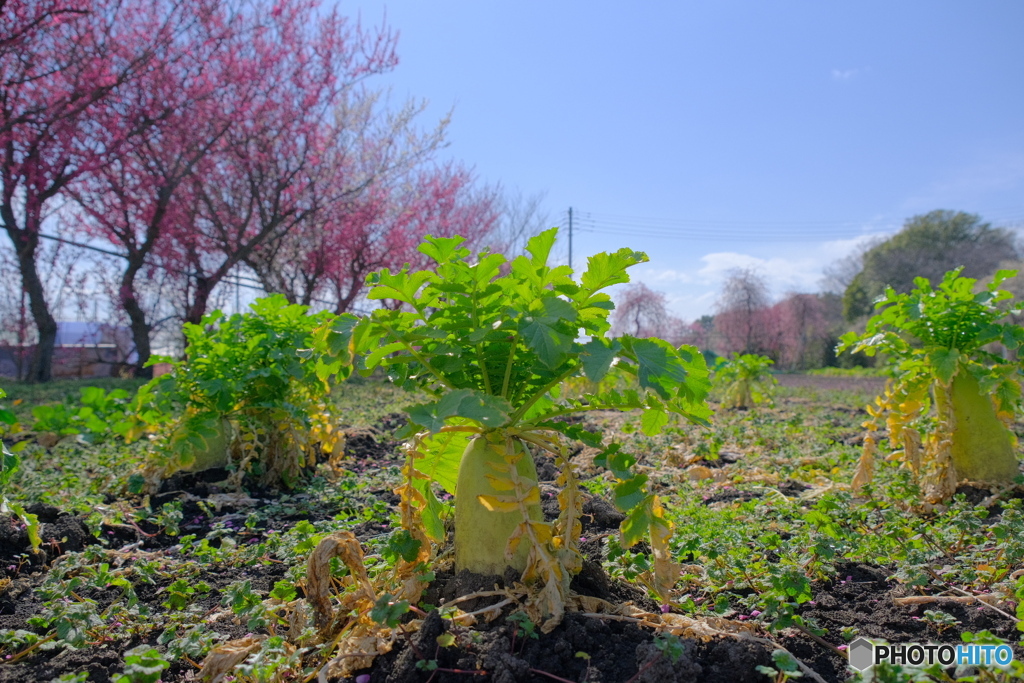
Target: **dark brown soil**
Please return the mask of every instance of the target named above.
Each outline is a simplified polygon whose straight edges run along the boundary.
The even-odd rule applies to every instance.
[[[765,681],[757,665],[771,666],[771,650],[782,646],[829,683],[848,680],[851,674],[842,658],[835,651],[794,628],[756,639],[722,638],[705,642],[683,638],[684,655],[672,662],[655,647],[653,634],[632,624],[591,618],[569,613],[557,629],[536,639],[524,638],[516,625],[503,618],[470,630],[453,626],[433,613],[412,640],[377,661],[367,672],[372,683],[484,681],[540,682],[560,679],[584,683],[633,681],[666,682]],[[960,642],[959,632],[986,630],[1014,642],[1015,622],[984,606],[955,604],[899,606],[892,599],[906,594],[905,588],[889,578],[891,570],[860,564],[842,564],[833,580],[815,585],[814,600],[805,605],[801,615],[824,630],[823,641],[843,647],[842,628],[855,627],[858,635],[898,642]],[[453,595],[494,587],[501,577],[441,576],[432,596]],[[606,575],[594,581],[595,565],[591,562],[573,584],[577,592],[622,601],[640,596],[618,594]],[[962,622],[960,626],[942,631],[920,618],[926,609],[941,609]],[[435,640],[443,631],[456,635],[456,647],[438,648]],[[436,672],[421,668],[431,660],[440,668]]]
[[[89,681],[106,683],[124,669],[124,652],[144,642],[155,645],[155,636],[146,641],[139,640],[111,642],[81,650],[63,649],[40,651],[16,663],[0,665],[0,683],[18,683],[26,681],[49,681],[63,674],[89,671]],[[209,583],[211,591],[195,601],[200,608],[211,611],[220,604],[224,587],[237,580],[250,580],[253,590],[266,594],[285,573],[285,567],[269,563],[265,566],[241,568],[227,567],[205,567],[194,580]],[[27,622],[28,618],[41,612],[43,606],[32,589],[41,582],[45,573],[38,571],[15,581],[0,600],[0,628],[32,630]],[[140,603],[155,612],[165,611],[161,604],[168,598],[164,590],[172,581],[160,580],[153,584],[141,584],[136,587]],[[242,638],[248,630],[242,625],[226,620],[211,624],[212,629],[230,638]],[[89,590],[82,597],[96,601],[101,610],[120,596],[120,590],[111,588],[104,591]],[[163,676],[164,683],[186,680],[196,672],[194,668],[179,661]]]
[[[771,652],[777,645],[786,648],[828,682],[847,680],[845,661],[827,647],[792,629],[761,640],[726,638],[703,642],[685,638],[682,658],[672,662],[655,647],[653,633],[626,622],[602,620],[570,613],[552,633],[526,638],[505,617],[470,629],[454,626],[433,612],[418,633],[378,660],[368,673],[374,682],[426,681],[537,682],[562,679],[581,682],[764,681],[756,666],[771,665]],[[958,642],[961,630],[986,630],[1014,642],[1015,623],[990,608],[958,604],[899,606],[891,599],[905,594],[907,589],[889,578],[893,570],[859,564],[840,565],[834,580],[814,586],[814,600],[803,607],[802,615],[824,629],[824,641],[843,646],[842,628],[855,627],[860,635],[898,641]],[[115,642],[78,651],[62,650],[39,652],[14,664],[0,665],[0,683],[49,680],[65,673],[88,671],[90,680],[104,683],[123,668],[123,653],[139,642]],[[620,514],[599,497],[587,503],[585,569],[572,583],[575,591],[617,602],[631,601],[647,610],[657,609],[637,587],[611,580],[600,567],[601,538],[617,526]],[[34,590],[45,576],[45,566],[23,566],[0,599],[0,628],[31,629],[26,620],[42,608]],[[200,602],[211,610],[220,602],[222,588],[239,579],[250,579],[254,590],[266,594],[287,568],[270,562],[246,568],[205,566],[197,578],[213,588]],[[36,511],[45,520],[43,537],[60,542],[47,548],[47,553],[81,548],[90,537],[80,519],[45,508]],[[455,596],[503,583],[503,578],[440,574],[423,601],[438,605]],[[0,539],[5,563],[28,549],[18,527],[5,518],[0,519]],[[140,601],[156,613],[163,610],[165,582],[137,586]],[[926,609],[941,609],[961,621],[961,626],[942,632],[920,618]],[[165,683],[189,680],[196,670],[180,661],[164,674]],[[244,636],[245,627],[226,620],[213,625],[216,631],[233,638]],[[102,606],[117,598],[117,588],[88,594]],[[165,547],[175,539],[150,538],[136,532],[136,539],[154,548]],[[439,649],[435,638],[446,630],[456,635],[456,646]],[[421,668],[436,661],[437,672]],[[365,535],[379,534],[379,529],[361,530]]]
[[[759,491],[731,489],[721,491],[704,499],[702,502],[706,505],[725,502],[727,503],[738,502],[744,502],[763,497],[765,492]],[[789,497],[796,497],[806,490],[811,487],[796,481],[786,481],[776,487],[776,490]]]
[[[65,552],[75,552],[83,550],[86,545],[95,541],[82,519],[62,512],[51,506],[37,504],[28,507],[26,511],[37,516],[41,524],[40,535],[43,543],[38,553],[32,553],[27,530],[21,522],[7,515],[0,515],[0,577],[18,575],[20,566],[36,566],[51,561]]]
[[[506,616],[471,628],[454,626],[433,611],[419,630],[364,672],[372,682],[491,683],[570,681],[583,683],[762,682],[769,680],[755,667],[772,665],[771,650],[783,646],[829,683],[848,680],[849,672],[842,657],[827,646],[794,629],[753,638],[683,639],[683,655],[674,662],[656,647],[655,634],[632,623],[570,614],[550,633],[527,638]],[[814,600],[802,606],[801,615],[825,630],[821,638],[831,645],[844,646],[843,628],[854,627],[859,635],[901,641],[955,642],[961,632],[987,630],[1012,642],[1017,640],[1014,621],[989,608],[958,604],[899,606],[892,599],[906,595],[908,589],[889,578],[895,568],[842,563],[831,580],[813,585]],[[81,519],[43,505],[31,508],[43,524],[44,553],[31,558],[26,531],[6,516],[0,516],[0,570],[13,581],[0,591],[0,628],[33,630],[28,620],[43,608],[37,591],[51,563],[62,554],[96,542]],[[49,680],[67,673],[88,672],[90,681],[106,683],[122,670],[125,651],[141,643],[136,639],[97,644],[78,651],[67,649],[39,650],[15,663],[0,664],[0,683]],[[584,504],[584,569],[571,586],[578,594],[599,597],[615,603],[630,602],[648,611],[659,609],[638,587],[611,579],[602,568],[603,538],[617,529],[624,516],[609,503],[596,495]],[[246,567],[199,565],[195,581],[205,581],[212,589],[195,603],[212,612],[220,603],[225,586],[240,579],[250,579],[253,590],[265,595],[288,567],[269,561]],[[457,596],[506,583],[506,578],[440,573],[422,601],[439,606]],[[142,550],[163,551],[179,541],[145,522],[102,529],[111,548],[137,543]],[[353,471],[397,462],[386,433],[365,432],[349,440]],[[169,579],[135,586],[142,606],[157,614],[163,613]],[[253,538],[293,525],[297,519],[322,519],[333,512],[300,506],[298,512],[250,532]],[[211,526],[198,505],[185,504],[182,532],[203,537]],[[962,624],[942,632],[921,618],[925,609],[942,609]],[[164,683],[195,680],[196,669],[186,662],[176,662],[162,675]],[[215,482],[195,476],[171,483],[165,491],[214,489]],[[209,626],[230,639],[245,636],[246,625],[226,619]],[[367,521],[353,529],[361,539],[388,531],[385,522]],[[119,596],[119,589],[111,588],[83,595],[104,607]],[[543,501],[546,514],[556,514],[557,504],[546,486]],[[445,631],[455,635],[455,645],[440,649],[436,638]],[[796,484],[779,487],[785,495],[797,496],[804,486]],[[372,492],[379,498],[390,501],[391,491]],[[230,507],[221,507],[220,515],[235,513]]]
[[[756,666],[771,664],[770,650],[763,644],[748,640],[725,639],[706,642],[684,639],[684,654],[678,661],[670,661],[653,645],[651,633],[629,623],[593,619],[570,613],[556,629],[535,639],[523,636],[516,625],[502,619],[474,632],[452,626],[433,612],[409,644],[380,658],[369,672],[371,683],[395,683],[435,681],[439,683],[482,681],[497,683],[516,683],[564,680],[597,683],[632,681],[648,683],[704,681],[708,683],[763,683],[764,675],[756,672]],[[437,637],[447,631],[456,636],[456,647],[437,648]],[[430,658],[440,668],[435,672],[423,670],[417,664]],[[470,672],[487,672],[470,676]]]

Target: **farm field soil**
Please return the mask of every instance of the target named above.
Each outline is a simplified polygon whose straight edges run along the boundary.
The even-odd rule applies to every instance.
[[[809,389],[817,391],[840,391],[858,393],[867,393],[875,395],[881,392],[884,387],[886,379],[882,377],[835,376],[796,374],[779,374],[774,376],[781,387],[796,389]]]
[[[772,654],[784,649],[800,662],[804,680],[865,681],[846,666],[843,649],[855,635],[892,642],[961,642],[961,634],[986,632],[1013,645],[1018,659],[1024,656],[1015,622],[1012,574],[1022,569],[1021,488],[994,492],[965,485],[958,503],[922,514],[909,508],[906,475],[892,467],[881,472],[871,498],[854,500],[846,489],[859,453],[863,407],[874,387],[844,384],[838,391],[832,377],[813,377],[800,387],[782,387],[773,407],[719,414],[710,430],[674,423],[656,438],[640,434],[637,416],[621,413],[592,413],[588,426],[619,435],[650,475],[677,529],[671,548],[684,569],[671,612],[731,634],[704,637],[683,633],[681,653],[627,615],[572,612],[549,634],[541,634],[506,609],[495,620],[461,627],[435,610],[467,594],[506,586],[504,578],[454,574],[442,555],[421,605],[425,618],[366,669],[356,670],[346,680],[381,682],[420,681],[581,681],[586,682],[771,681],[758,667],[777,667]],[[4,516],[0,526],[0,681],[110,681],[126,670],[126,652],[150,644],[171,664],[159,677],[164,682],[196,680],[204,653],[217,642],[284,634],[288,625],[274,622],[275,606],[302,597],[306,558],[321,536],[348,529],[363,543],[371,575],[388,571],[388,549],[398,524],[395,494],[402,458],[393,432],[403,424],[401,397],[389,388],[369,383],[345,388],[339,400],[349,406],[345,457],[335,468],[323,463],[307,488],[288,493],[220,488],[223,472],[179,476],[165,482],[161,494],[144,499],[125,494],[124,482],[140,452],[125,448],[87,446],[68,438],[48,450],[36,444],[23,451],[23,494],[43,523],[43,555],[31,556],[26,530]],[[626,551],[615,540],[623,515],[609,503],[613,481],[594,461],[597,449],[581,448],[573,455],[588,494],[583,521],[584,569],[572,584],[575,593],[653,613],[663,610],[644,588],[649,550],[642,544]],[[276,660],[268,656],[235,673],[235,681],[316,680],[316,669],[301,670],[317,653],[283,647]],[[552,462],[540,462],[545,514],[557,515]],[[483,608],[501,598],[483,597],[458,605],[465,611]]]

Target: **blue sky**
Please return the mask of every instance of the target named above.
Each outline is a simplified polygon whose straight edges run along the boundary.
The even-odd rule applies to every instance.
[[[569,205],[579,219],[574,249],[577,266],[587,254],[625,246],[646,251],[652,261],[634,270],[634,277],[667,294],[674,312],[688,320],[711,311],[724,274],[736,265],[759,269],[775,293],[816,290],[823,268],[869,235],[895,231],[908,216],[940,208],[976,212],[997,225],[1024,224],[1024,2],[690,2],[359,0],[339,4],[342,11],[378,25],[383,17],[399,32],[400,67],[375,85],[392,88],[393,99],[426,98],[431,102],[424,125],[455,108],[446,153],[474,167],[480,179],[533,193],[544,191],[551,224],[565,225]]]

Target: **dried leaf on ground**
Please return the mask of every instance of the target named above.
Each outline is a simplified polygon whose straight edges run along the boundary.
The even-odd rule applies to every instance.
[[[330,560],[337,556],[349,569],[352,576],[361,587],[365,598],[372,604],[377,598],[366,571],[362,549],[354,534],[348,531],[340,531],[329,535],[320,542],[310,555],[307,564],[307,580],[305,593],[316,614],[316,625],[322,632],[331,625],[335,614],[330,600],[332,595]]]
[[[234,670],[235,666],[242,662],[251,654],[259,650],[264,639],[255,637],[246,637],[221,644],[211,649],[203,661],[199,674],[199,678],[209,680],[209,683],[219,683]]]

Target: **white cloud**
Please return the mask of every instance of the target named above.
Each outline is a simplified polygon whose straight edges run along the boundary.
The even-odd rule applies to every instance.
[[[705,280],[719,283],[728,277],[731,270],[738,268],[751,269],[765,277],[772,292],[777,295],[787,291],[814,291],[821,276],[822,260],[809,255],[801,255],[797,257],[781,257],[765,258],[734,252],[718,252],[706,255],[701,259],[705,265],[698,272]]]
[[[686,295],[678,293],[668,293],[666,300],[669,308],[674,311],[686,312],[681,317],[687,320],[693,320],[713,310],[718,294],[717,290],[710,289],[695,295]]]
[[[844,81],[849,80],[861,73],[865,69],[857,68],[843,69],[833,68],[831,71],[831,76],[833,80]]]
[[[879,230],[863,234],[853,238],[829,241],[821,244],[820,248],[821,254],[831,260],[837,260],[861,248],[878,239],[887,237],[896,232],[897,228],[887,230]]]
[[[734,251],[713,252],[699,256],[695,254],[681,262],[671,263],[671,267],[659,267],[657,253],[653,262],[636,269],[632,274],[633,282],[642,282],[651,288],[665,294],[670,312],[686,320],[694,320],[705,314],[712,313],[723,283],[730,271],[736,268],[752,268],[766,279],[772,296],[777,299],[789,292],[819,292],[824,269],[836,261],[863,246],[866,242],[891,233],[898,227],[880,218],[862,226],[863,234],[852,238],[819,242],[812,242],[767,250],[763,253],[750,253]]]
[[[761,258],[753,255],[734,252],[715,252],[701,256],[701,262],[705,265],[697,272],[705,283],[721,281],[727,278],[730,272],[736,269],[750,269],[766,276],[768,259]]]
[[[693,275],[684,271],[670,268],[662,269],[656,269],[647,268],[637,271],[634,279],[638,279],[643,281],[656,289],[652,283],[682,283],[686,284],[694,282]]]

